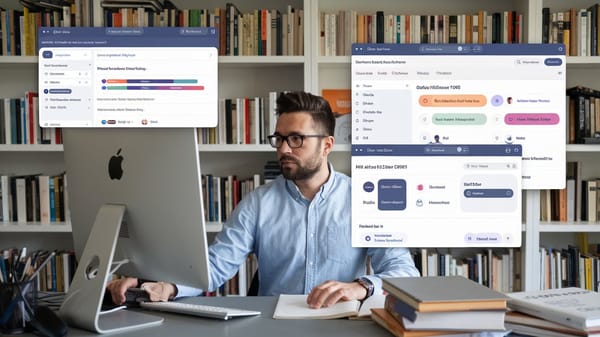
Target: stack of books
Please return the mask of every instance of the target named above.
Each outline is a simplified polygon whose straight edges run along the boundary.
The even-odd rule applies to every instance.
[[[511,330],[515,333],[534,336],[562,337],[571,336],[600,337],[600,294],[595,292],[580,288],[570,287],[559,289],[550,289],[538,291],[509,293],[509,308],[513,310],[506,315],[506,328]]]
[[[505,334],[504,320],[507,308],[507,297],[500,293],[459,275],[446,277],[392,278],[383,279],[383,288],[388,294],[385,300],[385,305],[383,309],[372,309],[372,319],[380,325],[396,336],[416,337],[427,336],[470,336],[485,332],[488,335],[497,335],[501,336]]]

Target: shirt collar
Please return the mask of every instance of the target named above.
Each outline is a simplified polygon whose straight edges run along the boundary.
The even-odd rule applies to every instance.
[[[333,187],[335,180],[335,171],[332,164],[328,163],[329,172],[329,176],[326,182],[320,187],[320,191],[315,195],[315,198],[318,197],[325,200],[330,193]],[[301,199],[305,200],[307,199],[303,196],[298,187],[293,181],[283,178],[285,182],[286,189],[295,200]]]

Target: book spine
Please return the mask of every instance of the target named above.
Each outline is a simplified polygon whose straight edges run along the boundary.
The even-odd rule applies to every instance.
[[[417,313],[412,307],[392,295],[387,295],[385,299],[384,306],[385,310],[396,317],[403,317],[413,322],[417,319]]]

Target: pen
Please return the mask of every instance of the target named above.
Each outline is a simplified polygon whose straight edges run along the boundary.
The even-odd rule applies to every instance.
[[[0,258],[0,283],[4,283],[4,282],[8,283],[7,277],[5,264],[4,259],[1,255]]]
[[[32,260],[31,257],[29,257],[27,258],[22,271],[21,270],[21,275],[19,281],[22,282],[27,278],[29,273],[29,269],[31,268],[31,264]]]
[[[34,280],[37,275],[44,266],[50,261],[53,256],[55,256],[55,252],[51,252],[49,256],[44,260],[27,280],[28,282]]]
[[[27,253],[27,249],[25,246],[19,253],[18,257],[15,261],[14,269],[15,277],[15,282],[20,281],[22,280],[22,276],[25,268],[25,263]]]

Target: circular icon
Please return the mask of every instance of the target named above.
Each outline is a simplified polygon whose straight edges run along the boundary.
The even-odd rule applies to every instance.
[[[424,188],[425,187],[421,184],[418,184],[417,186],[417,190],[422,191]]]
[[[423,205],[423,203],[422,199],[417,199],[416,204],[417,207],[422,207]]]
[[[371,237],[368,235],[366,235],[364,239],[366,239],[364,240],[368,242],[371,241]]]
[[[499,106],[503,103],[503,99],[502,96],[498,95],[494,95],[491,99],[491,102],[493,106]]]
[[[363,189],[364,191],[369,193],[374,191],[374,184],[371,182],[365,182],[363,185]]]
[[[510,144],[512,144],[514,140],[512,136],[513,135],[508,134],[510,135],[506,135],[504,139],[505,143]]]

